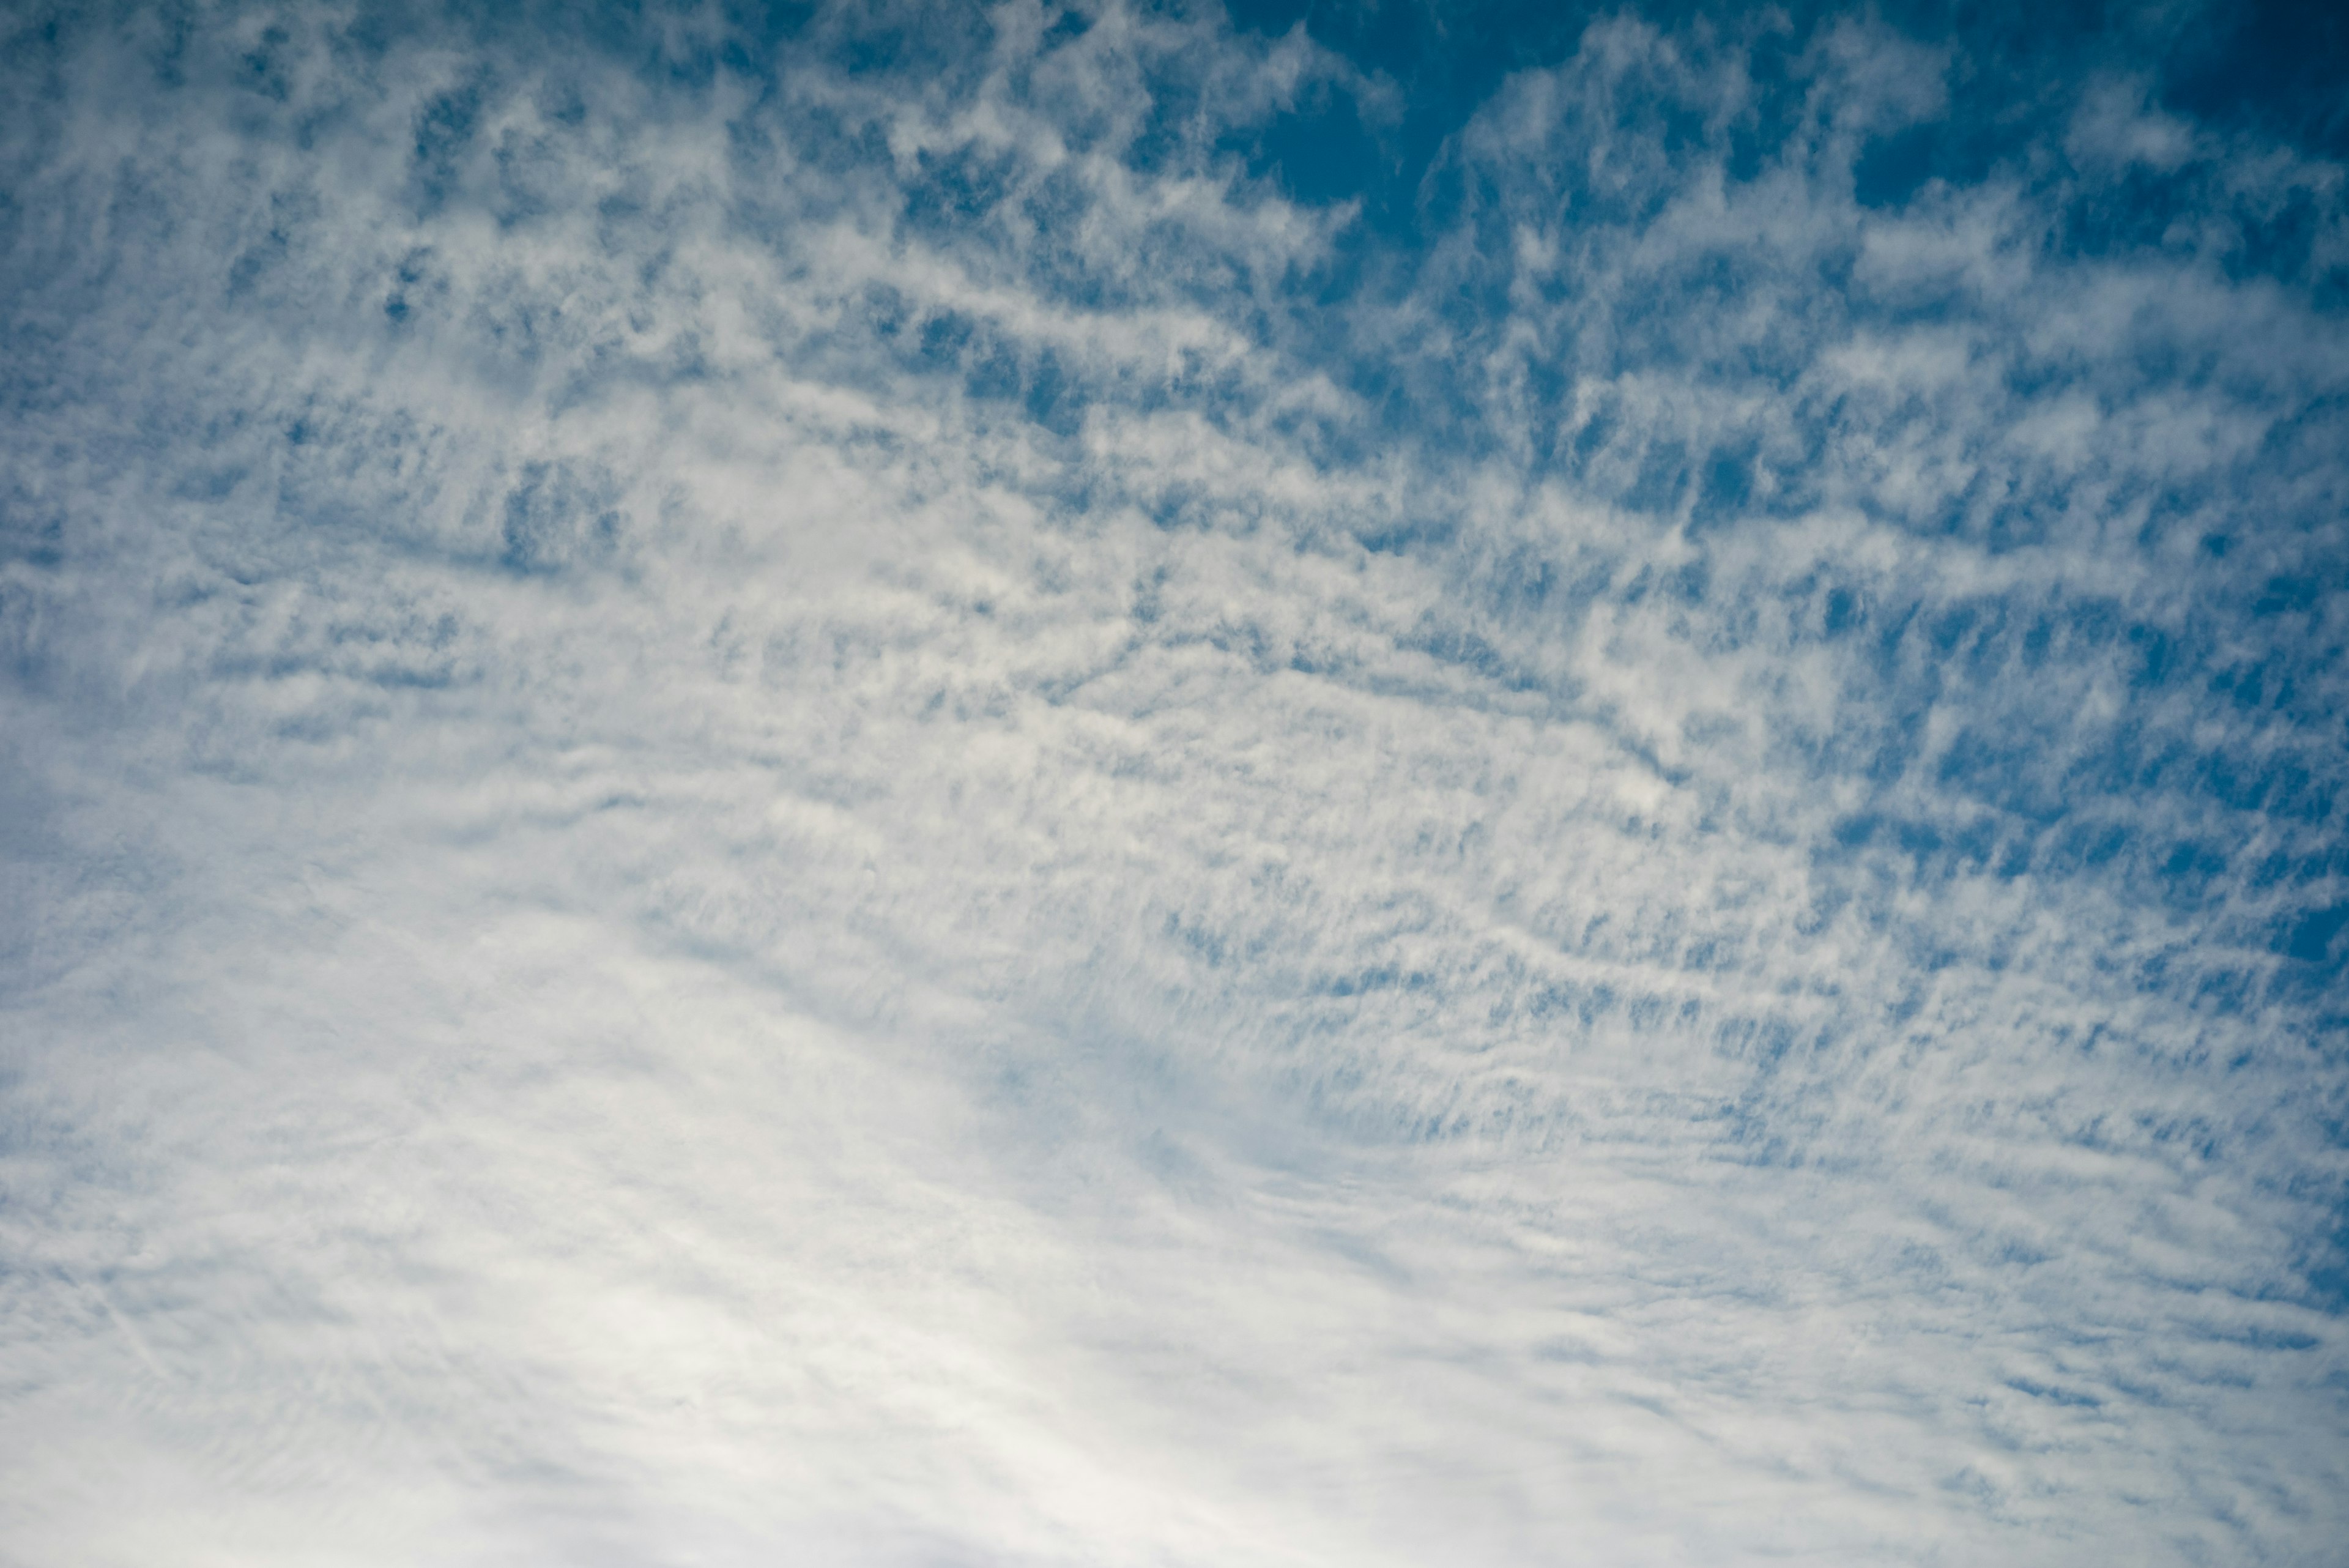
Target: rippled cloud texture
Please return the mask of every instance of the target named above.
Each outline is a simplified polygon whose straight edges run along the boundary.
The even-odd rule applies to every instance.
[[[1395,7],[1257,16],[1119,6],[441,14],[353,5],[13,9],[0,52],[0,1563],[32,1564],[1115,1564],[2334,1563],[2349,1531],[2349,228],[2335,37],[2187,10],[2085,33],[2045,15],[1435,13]]]

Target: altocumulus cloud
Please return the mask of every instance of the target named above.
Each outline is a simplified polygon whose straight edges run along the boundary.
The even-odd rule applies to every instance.
[[[0,144],[0,1562],[29,1563],[2330,1563],[2349,1534],[2349,230],[2337,38],[2314,21],[2174,11],[2094,33],[2015,13],[1251,11],[998,6],[440,11],[351,5],[9,8]]]

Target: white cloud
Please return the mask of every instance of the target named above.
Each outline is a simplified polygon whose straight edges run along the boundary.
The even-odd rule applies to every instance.
[[[1611,22],[1567,66],[1512,78],[1431,177],[1432,250],[1336,306],[1308,303],[1350,213],[1291,205],[1216,147],[1320,78],[1390,92],[1306,41],[1107,10],[1072,42],[1018,7],[943,85],[781,48],[776,74],[636,75],[584,44],[479,47],[439,23],[375,47],[339,13],[218,13],[171,45],[147,21],[26,55],[12,119],[6,632],[7,1063],[0,1397],[27,1443],[0,1463],[0,1538],[27,1561],[1150,1562],[2318,1561],[2339,1529],[2341,1318],[2306,1282],[2343,1177],[2329,969],[2277,940],[2339,892],[2333,628],[2338,337],[2297,278],[2230,277],[2210,251],[2065,252],[2065,191],[2012,167],[1875,210],[1851,198],[1861,140],[1946,114],[1947,53],[1847,26],[1804,53],[1796,130],[1747,176],[1730,144],[1760,122],[1737,44]]]

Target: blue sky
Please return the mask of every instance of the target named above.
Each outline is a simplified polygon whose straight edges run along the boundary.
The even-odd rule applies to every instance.
[[[2349,1497],[2349,223],[2344,26],[2302,8],[866,7],[469,9],[235,5],[0,11],[0,1563],[1259,1564],[2331,1563]]]

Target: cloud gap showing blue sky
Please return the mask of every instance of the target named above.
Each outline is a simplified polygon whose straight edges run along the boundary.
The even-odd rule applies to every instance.
[[[2341,25],[2295,7],[1458,8],[1315,4],[1216,7],[8,5],[0,78],[0,1563],[2334,1563],[2349,1490],[2349,234]]]

